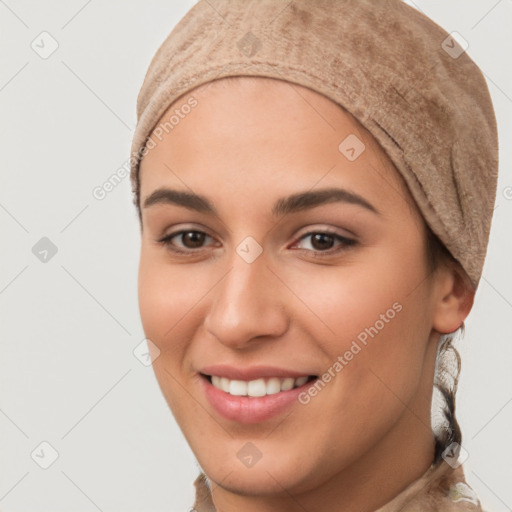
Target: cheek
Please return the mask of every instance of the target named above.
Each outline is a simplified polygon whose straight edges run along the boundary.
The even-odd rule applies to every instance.
[[[431,325],[425,292],[420,284],[425,276],[420,243],[398,245],[373,251],[371,258],[341,267],[325,267],[310,274],[302,273],[302,278],[294,281],[295,289],[313,314],[306,313],[299,322],[325,354],[331,366],[342,357],[342,369],[337,365],[338,373],[343,375],[339,386],[335,386],[340,394],[339,401],[348,403],[364,401],[378,406],[384,396],[386,403],[397,402],[394,393],[404,400],[409,399],[418,384]]]
[[[190,331],[191,322],[197,311],[197,305],[201,298],[198,283],[193,283],[194,277],[190,272],[184,272],[180,266],[173,267],[166,265],[158,251],[142,246],[139,267],[138,295],[140,315],[145,335],[155,346],[152,367],[158,382],[170,406],[174,410],[182,385],[184,364],[188,346],[188,340],[192,339],[194,333]]]
[[[319,339],[320,344],[327,343],[330,338],[334,344],[333,349],[344,349],[335,345],[337,339],[343,340],[360,338],[363,342],[369,335],[367,330],[394,333],[398,327],[414,327],[414,321],[423,320],[425,315],[421,314],[425,304],[419,285],[424,277],[424,272],[421,267],[402,263],[403,259],[396,259],[382,252],[375,251],[375,258],[366,262],[350,262],[346,265],[318,267],[308,271],[291,270],[285,278],[298,297],[308,309],[297,321],[307,323],[312,337],[318,339],[318,334],[330,334]]]
[[[346,463],[345,457],[354,457],[386,433],[402,414],[405,406],[412,401],[420,386],[426,343],[428,336],[428,323],[419,319],[422,315],[423,302],[416,294],[407,295],[409,288],[390,271],[385,277],[368,271],[364,278],[354,270],[338,273],[306,281],[308,292],[304,299],[317,316],[307,314],[302,317],[301,326],[327,357],[323,377],[330,380],[315,398],[312,394],[308,405],[314,413],[306,415],[303,428],[321,432],[325,440],[325,451],[333,450],[333,464]],[[314,418],[323,417],[323,427],[319,426]],[[414,278],[401,273],[404,279]],[[335,435],[343,430],[344,436]]]
[[[189,327],[197,310],[193,308],[200,301],[201,289],[194,281],[193,273],[186,272],[179,266],[171,267],[163,261],[160,252],[142,245],[139,266],[138,296],[140,315],[145,335],[156,347],[153,351],[153,362],[152,367],[162,392],[173,413],[180,415],[180,404],[190,402],[186,395],[183,371],[189,341],[193,335]]]
[[[140,314],[146,336],[154,341],[161,350],[169,349],[171,345],[175,345],[175,340],[180,340],[184,337],[177,335],[189,322],[189,315],[208,289],[203,278],[200,283],[198,273],[187,271],[182,265],[170,265],[165,260],[165,253],[142,245],[139,267],[138,288],[138,295]]]

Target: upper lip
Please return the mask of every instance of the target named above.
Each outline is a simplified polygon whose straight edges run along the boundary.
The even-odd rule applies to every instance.
[[[232,366],[224,364],[206,366],[200,369],[200,373],[211,376],[213,375],[227,378],[231,380],[242,380],[246,381],[255,380],[261,378],[268,378],[273,377],[284,378],[289,377],[296,378],[313,375],[313,373],[307,372],[303,372],[272,366],[265,366],[261,365],[248,367],[245,368]]]

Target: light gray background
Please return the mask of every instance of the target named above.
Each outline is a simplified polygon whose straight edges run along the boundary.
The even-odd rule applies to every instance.
[[[134,126],[136,97],[152,55],[176,23],[194,2],[173,0],[129,1],[115,0],[30,1],[0,0],[1,46],[0,93],[1,116],[0,151],[1,164],[0,215],[2,238],[0,289],[2,320],[0,428],[2,444],[0,491],[0,509],[5,512],[132,511],[186,511],[193,501],[192,482],[197,473],[195,461],[162,397],[151,368],[143,365],[132,353],[144,338],[137,305],[138,226],[127,177],[100,202],[91,193],[127,161]],[[469,42],[468,52],[485,73],[495,105],[500,132],[500,176],[494,220],[487,259],[473,311],[466,322],[467,334],[459,345],[464,361],[457,408],[469,457],[465,465],[468,480],[490,511],[511,510],[512,408],[510,317],[512,312],[511,239],[512,188],[511,163],[512,117],[511,0],[416,0],[414,5],[450,32],[457,31]],[[42,59],[30,46],[46,30],[60,45],[48,59]],[[31,251],[42,237],[48,237],[59,251],[44,264]],[[51,449],[39,446],[45,440],[58,452],[58,458],[46,471],[36,464],[50,461]]]

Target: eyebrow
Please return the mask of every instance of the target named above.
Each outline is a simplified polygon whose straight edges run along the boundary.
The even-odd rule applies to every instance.
[[[272,210],[272,215],[276,216],[303,211],[328,203],[339,202],[357,205],[362,207],[378,215],[382,214],[372,204],[362,197],[355,193],[342,188],[327,188],[318,190],[295,193],[287,197],[281,197],[274,204]],[[149,195],[145,200],[143,204],[143,208],[147,208],[153,205],[160,204],[173,204],[203,213],[207,213],[219,216],[218,212],[211,202],[204,196],[190,192],[177,190],[166,188],[159,188]]]

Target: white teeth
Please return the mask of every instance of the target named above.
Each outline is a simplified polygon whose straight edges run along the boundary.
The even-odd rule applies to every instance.
[[[281,391],[285,391],[289,390],[293,388],[295,383],[295,379],[291,378],[286,378],[282,380],[281,385]]]
[[[235,380],[231,380],[230,382],[229,393],[232,395],[240,396],[244,396],[247,395],[247,382],[243,381]]]
[[[297,387],[301,386],[307,382],[308,378],[309,377],[305,376],[297,379],[295,384]]]
[[[228,392],[229,392],[230,386],[230,382],[228,378],[223,377],[221,378],[220,379],[220,387],[223,391]]]
[[[295,379],[290,377],[286,378],[281,378],[273,377],[266,379],[262,378],[250,381],[232,380],[223,377],[215,376],[211,376],[211,381],[213,386],[225,392],[235,396],[261,397],[267,395],[275,394],[283,391],[287,391],[305,384],[308,380],[308,376],[303,376]]]
[[[247,392],[248,396],[255,397],[260,397],[266,395],[266,386],[265,382],[263,378],[255,380],[249,381],[247,387]]]
[[[275,377],[268,379],[266,386],[266,394],[275,394],[280,392],[281,390],[281,382],[279,378]]]

